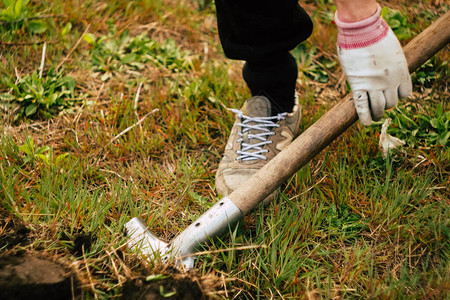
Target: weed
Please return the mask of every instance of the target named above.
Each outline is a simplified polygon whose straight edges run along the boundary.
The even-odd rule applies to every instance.
[[[33,163],[37,161],[38,160],[42,160],[48,162],[48,157],[49,159],[48,153],[50,149],[50,147],[46,146],[40,147],[36,149],[33,139],[29,137],[28,136],[25,140],[24,144],[19,147],[19,150],[25,154],[23,158],[23,162],[26,163]]]
[[[49,27],[46,21],[41,19],[29,9],[28,5],[30,0],[2,0],[0,4],[4,7],[0,9],[0,33],[3,39],[9,41],[13,40],[15,36],[20,34],[25,31],[34,34],[40,34],[46,32]]]
[[[381,9],[381,16],[383,17],[394,32],[399,40],[405,40],[411,38],[413,34],[413,30],[414,26],[409,22],[407,16],[401,13],[400,11],[391,9],[386,6]]]
[[[361,216],[352,211],[346,204],[343,204],[338,207],[333,203],[330,207],[326,212],[326,217],[323,224],[324,228],[328,231],[331,238],[338,236],[342,238],[344,236],[355,236],[355,234],[368,229],[367,221],[362,220]]]
[[[438,103],[433,115],[432,116],[422,113],[418,113],[412,104],[400,105],[395,108],[395,110],[388,112],[388,116],[393,119],[392,123],[393,125],[388,131],[388,133],[406,141],[410,147],[418,146],[419,147],[438,145],[446,147],[449,145],[450,131],[450,111],[444,111],[442,103]]]
[[[0,11],[0,20],[5,21],[16,21],[24,18],[27,14],[28,10],[27,5],[29,1],[30,0],[2,0],[1,4],[4,8],[3,7]]]
[[[314,47],[308,47],[304,44],[301,44],[292,51],[292,55],[297,59],[299,70],[301,72],[308,78],[317,82],[323,83],[327,83],[329,79],[328,70],[332,69],[337,65],[336,61],[332,61],[321,56],[317,54],[317,49]]]
[[[37,116],[39,117],[50,118],[62,110],[72,106],[76,103],[75,94],[75,81],[72,77],[63,75],[63,70],[57,71],[52,67],[47,73],[45,77],[40,77],[37,71],[33,72],[31,75],[27,75],[19,78],[14,82],[8,77],[3,77],[0,82],[10,89],[11,93],[4,93],[0,95],[0,104],[15,111],[14,122],[20,118],[25,117],[29,118]]]
[[[187,59],[189,52],[180,50],[173,39],[168,39],[161,44],[154,40],[149,38],[145,32],[135,37],[131,37],[128,30],[124,30],[119,34],[116,27],[110,22],[110,32],[105,36],[96,38],[91,34],[84,34],[84,40],[92,46],[91,54],[92,53],[91,63],[102,81],[106,81],[118,73],[125,73],[134,70],[140,70],[144,69],[146,63],[151,63],[158,67],[174,72],[186,71],[190,69],[191,65]]]
[[[442,63],[437,62],[435,58],[432,58],[425,63],[412,75],[412,79],[414,83],[418,86],[425,88],[430,88],[432,85],[434,83],[440,79],[442,79],[445,81],[446,76],[448,79],[449,69],[448,62],[446,61],[440,62]]]
[[[24,164],[30,164],[35,165],[36,162],[41,161],[47,166],[58,165],[65,157],[69,155],[69,153],[64,153],[54,157],[53,152],[53,147],[48,146],[36,147],[34,142],[32,138],[28,136],[25,140],[24,144],[18,147],[19,151],[24,153],[22,159]]]

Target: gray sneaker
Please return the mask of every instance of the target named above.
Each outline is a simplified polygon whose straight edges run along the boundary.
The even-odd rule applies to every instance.
[[[230,134],[228,142],[226,146],[224,156],[218,168],[216,176],[216,189],[219,194],[226,197],[260,169],[271,159],[292,142],[293,139],[298,135],[301,116],[301,108],[296,97],[294,108],[291,113],[281,113],[276,116],[271,116],[271,103],[265,96],[256,96],[247,100],[241,110],[231,109],[236,115],[236,119]],[[274,197],[277,191],[275,191],[264,200],[264,205],[267,205]]]

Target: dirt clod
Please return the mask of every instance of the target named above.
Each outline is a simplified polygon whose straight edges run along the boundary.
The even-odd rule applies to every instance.
[[[0,299],[71,299],[74,292],[72,287],[75,285],[76,279],[69,270],[59,264],[46,259],[40,258],[30,254],[21,256],[17,255],[7,255],[0,257]]]

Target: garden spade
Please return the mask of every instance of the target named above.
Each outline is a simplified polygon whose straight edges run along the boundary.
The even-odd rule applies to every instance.
[[[180,267],[187,269],[193,268],[198,247],[208,241],[225,233],[235,226],[237,222],[253,209],[278,187],[357,121],[357,114],[350,94],[342,100],[298,137],[247,181],[227,197],[220,200],[170,242],[164,242],[154,235],[139,218],[134,218],[125,225],[127,234],[130,239],[128,246],[135,249],[152,259],[159,258],[166,262],[171,261]],[[448,45],[450,38],[450,12],[449,11],[416,37],[403,48],[410,72],[413,72],[440,50]]]

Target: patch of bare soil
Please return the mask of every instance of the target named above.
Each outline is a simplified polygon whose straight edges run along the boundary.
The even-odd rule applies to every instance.
[[[15,299],[72,299],[76,294],[77,287],[79,284],[75,276],[71,270],[59,263],[55,262],[44,254],[37,252],[33,252],[17,251],[17,246],[25,246],[29,244],[33,241],[32,232],[22,221],[10,214],[5,210],[0,208],[0,250],[2,253],[0,256],[0,299],[4,300]]]
[[[43,252],[24,250],[23,246],[31,244],[35,234],[23,222],[0,207],[0,300],[43,299],[49,300],[56,299],[79,299],[81,295],[81,282],[76,278],[75,272],[60,262],[56,261]],[[173,299],[194,300],[209,299],[207,292],[215,289],[216,280],[210,280],[207,284],[199,278],[178,273],[174,269],[172,274],[160,278],[147,281],[147,277],[141,275],[147,273],[140,270],[137,277],[130,278],[124,283],[122,291],[122,299],[141,299],[145,300],[162,299]],[[92,243],[96,238],[94,234],[80,231],[73,239],[74,248],[70,251],[75,255],[81,255],[82,248],[89,249]],[[70,238],[62,235],[61,240],[68,240]],[[204,294],[203,289],[207,289]]]
[[[38,255],[26,254],[24,255],[14,254],[0,256],[0,299],[8,300],[9,299],[70,299],[77,294],[75,287],[77,283],[76,278],[69,269],[60,264]]]
[[[128,280],[124,285],[122,295],[122,299],[137,299],[148,300],[171,299],[194,300],[209,299],[202,291],[198,282],[187,276],[181,275],[173,275],[166,278],[146,281],[146,276]]]

